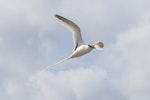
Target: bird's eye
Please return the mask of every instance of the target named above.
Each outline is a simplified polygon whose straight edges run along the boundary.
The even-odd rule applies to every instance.
[[[91,48],[93,47],[91,45],[87,45]]]

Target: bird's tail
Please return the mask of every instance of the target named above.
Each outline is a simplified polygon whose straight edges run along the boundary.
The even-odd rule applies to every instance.
[[[98,42],[94,44],[94,48],[98,50],[102,50],[104,46],[103,42]]]
[[[62,63],[72,58],[71,57],[71,56],[68,57],[52,65],[47,67],[40,72],[41,73],[45,72],[52,68],[52,67],[57,66],[57,65]]]

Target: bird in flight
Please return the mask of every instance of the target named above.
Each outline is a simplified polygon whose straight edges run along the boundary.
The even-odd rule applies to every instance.
[[[90,44],[88,45],[83,42],[81,34],[80,29],[75,23],[68,19],[56,14],[55,17],[67,28],[73,33],[74,49],[73,53],[68,57],[50,66],[49,66],[42,70],[42,72],[48,71],[50,69],[55,66],[64,62],[73,58],[79,57],[91,52],[93,49],[102,50],[102,49],[104,46],[103,42],[98,42],[94,44]]]

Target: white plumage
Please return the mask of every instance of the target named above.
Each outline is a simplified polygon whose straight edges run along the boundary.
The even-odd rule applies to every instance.
[[[75,23],[59,15],[55,15],[56,18],[64,25],[73,33],[74,48],[74,52],[71,54],[72,55],[68,57],[50,66],[49,66],[43,70],[42,71],[42,72],[46,71],[55,66],[68,60],[74,58],[79,57],[86,54],[90,52],[94,49],[101,50],[104,46],[105,45],[101,42],[98,42],[93,45],[87,45],[83,42],[81,34],[80,29]]]

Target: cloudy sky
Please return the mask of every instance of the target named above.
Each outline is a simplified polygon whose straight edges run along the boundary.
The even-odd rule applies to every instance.
[[[3,100],[150,100],[150,46],[149,47],[150,39],[150,0],[115,0],[115,2],[110,0],[95,0],[91,1],[83,0],[0,0],[0,99]],[[71,60],[58,66],[44,74],[37,76],[37,73],[42,69],[68,56],[72,53],[73,49],[72,34],[66,29],[54,18],[54,14],[59,14],[77,23],[81,28],[83,39],[86,43],[94,43],[98,41],[103,41],[105,45],[104,51],[97,51],[95,50],[89,54],[79,58]]]

